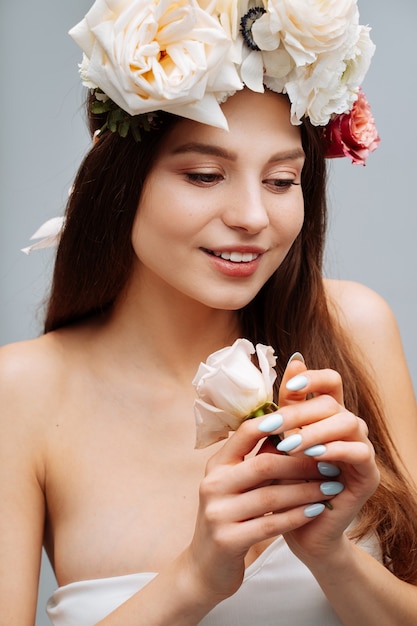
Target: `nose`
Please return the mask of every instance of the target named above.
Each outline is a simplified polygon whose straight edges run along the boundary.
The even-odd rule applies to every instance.
[[[256,182],[249,184],[247,180],[245,183],[231,187],[224,199],[223,221],[228,227],[244,231],[250,234],[257,234],[266,228],[270,223],[268,210],[265,203],[264,192],[260,184]]]

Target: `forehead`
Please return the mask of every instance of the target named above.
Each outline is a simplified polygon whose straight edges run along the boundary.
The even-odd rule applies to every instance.
[[[286,152],[301,150],[301,136],[300,127],[292,125],[290,119],[290,106],[286,97],[272,92],[258,93],[245,89],[232,96],[222,105],[229,127],[228,131],[185,119],[179,121],[168,133],[162,146],[162,152],[176,152],[179,146],[190,143],[200,143],[219,146],[238,155],[249,155],[255,151],[266,156],[271,152],[281,151]]]

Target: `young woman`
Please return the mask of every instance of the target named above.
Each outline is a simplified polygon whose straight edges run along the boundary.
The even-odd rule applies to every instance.
[[[321,70],[338,56],[346,60],[343,75],[357,76],[367,54],[367,31],[357,25],[356,2],[329,3],[322,16],[322,3],[310,4],[296,46],[291,24],[282,27],[276,49],[260,47],[285,2],[250,8],[223,2],[224,11],[194,2],[125,2],[106,5],[98,1],[73,36],[85,43],[82,73],[90,88],[90,128],[96,139],[75,180],[58,251],[43,337],[1,349],[0,486],[0,624],[27,626],[34,623],[41,548],[44,544],[60,586],[47,607],[54,626],[287,624],[332,625],[416,624],[417,617],[417,501],[415,497],[417,425],[415,401],[395,320],[380,296],[357,284],[322,279],[321,268],[325,227],[325,155],[340,149],[359,162],[378,141],[347,143],[344,121],[348,120],[352,140],[354,106],[371,115],[356,91],[346,119],[334,106],[343,85],[348,98],[353,85],[326,84]],[[281,409],[246,421],[226,440],[195,450],[193,378],[201,361],[240,338],[272,346],[278,355],[275,399]],[[177,96],[157,100],[154,87],[167,75],[175,92],[173,36],[177,35],[185,59],[197,59],[196,42],[202,42],[207,64],[190,89],[183,76]],[[120,51],[121,32],[147,39],[139,52],[160,49],[144,74],[137,53],[129,64],[111,63],[111,49]],[[303,98],[308,74],[313,77],[312,90],[328,100]],[[253,89],[260,57],[265,91]],[[129,71],[135,74],[136,92],[128,86]],[[232,27],[239,7],[240,32]],[[322,18],[321,36],[313,30]]]

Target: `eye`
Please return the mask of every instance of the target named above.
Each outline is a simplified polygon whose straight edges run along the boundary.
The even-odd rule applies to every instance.
[[[217,173],[207,172],[187,172],[186,177],[190,182],[199,186],[209,186],[214,184],[222,180],[223,180],[223,176]]]
[[[297,186],[301,184],[290,179],[266,179],[262,180],[263,184],[268,185],[274,191],[278,193],[282,193],[288,190],[293,186]]]

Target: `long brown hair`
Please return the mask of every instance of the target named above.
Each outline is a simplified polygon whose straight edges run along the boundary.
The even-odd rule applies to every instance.
[[[352,345],[352,338],[345,335],[327,301],[322,278],[322,266],[326,226],[326,169],[320,130],[305,121],[301,128],[303,145],[306,155],[302,178],[305,207],[305,220],[301,231],[285,260],[252,301],[239,312],[244,337],[273,346],[279,356],[277,369],[279,382],[287,359],[296,349],[303,353],[310,368],[333,368],[343,376],[346,407],[366,420],[381,472],[381,482],[376,492],[363,508],[353,536],[359,538],[374,530],[379,538],[385,564],[401,579],[416,583],[417,561],[417,500],[413,495],[413,489],[394,459],[394,447],[387,430],[380,401],[372,391],[372,384],[360,362],[357,350]],[[86,156],[78,172],[67,208],[65,227],[57,253],[52,288],[46,315],[45,333],[101,313],[110,308],[127,283],[132,265],[131,230],[144,183],[168,129],[176,122],[175,116],[159,113],[158,127],[142,134],[142,142],[136,143],[132,137],[121,138],[116,133],[106,132]],[[102,118],[90,114],[89,121],[92,134],[103,124]]]

